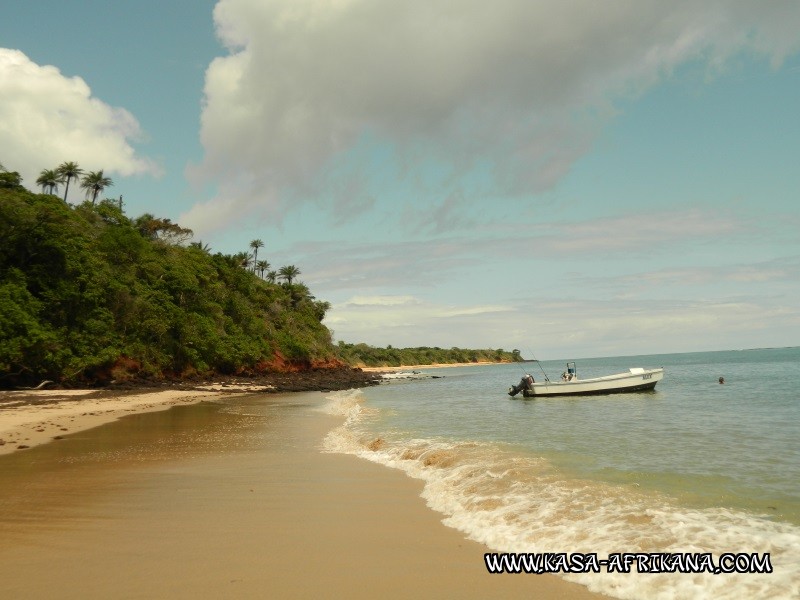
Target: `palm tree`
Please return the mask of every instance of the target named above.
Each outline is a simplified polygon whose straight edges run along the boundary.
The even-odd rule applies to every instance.
[[[198,249],[207,254],[210,253],[211,248],[209,244],[205,244],[201,241],[196,241],[198,242],[191,242],[189,245],[190,247]]]
[[[272,270],[267,273],[265,279],[272,284],[276,283],[276,282],[278,275],[277,271]]]
[[[247,252],[241,252],[234,255],[235,262],[237,260],[238,265],[247,270],[250,266],[252,258]]]
[[[259,272],[262,279],[264,278],[264,272],[270,268],[270,264],[265,260],[260,260],[255,263],[254,269]]]
[[[287,284],[291,286],[293,279],[300,275],[300,270],[296,266],[292,265],[281,267],[278,273],[279,277],[285,280]]]
[[[83,170],[79,167],[77,163],[71,161],[62,163],[56,170],[59,175],[66,185],[65,189],[64,200],[66,203],[70,182],[73,178],[77,180],[83,174]]]
[[[253,268],[255,273],[255,266],[257,262],[257,255],[258,249],[264,246],[263,240],[259,239],[255,239],[250,242],[249,247],[254,250],[253,257]]]
[[[35,182],[42,187],[42,193],[48,193],[52,194],[56,192],[58,184],[62,181],[56,170],[50,169],[45,169],[40,172],[40,175]]]
[[[98,195],[107,187],[113,186],[113,180],[104,176],[102,169],[101,171],[87,173],[83,178],[81,183],[81,187],[86,190],[86,194],[87,200],[91,195],[92,205],[94,205]]]

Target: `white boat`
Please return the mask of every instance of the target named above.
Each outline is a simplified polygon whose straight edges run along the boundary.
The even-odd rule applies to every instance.
[[[524,397],[541,397],[583,395],[595,395],[647,391],[654,389],[656,384],[664,377],[664,368],[649,369],[639,368],[631,368],[626,372],[606,376],[584,379],[578,379],[577,370],[574,362],[570,362],[559,381],[550,381],[545,374],[545,381],[537,383],[531,375],[524,376],[519,384],[511,387],[508,392],[512,397],[522,391]]]

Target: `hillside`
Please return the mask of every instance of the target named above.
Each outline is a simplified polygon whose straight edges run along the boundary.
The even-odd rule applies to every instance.
[[[46,379],[68,384],[100,384],[140,377],[169,378],[213,374],[252,374],[338,364],[329,330],[321,323],[329,304],[315,300],[303,284],[271,283],[242,267],[240,257],[210,253],[198,244],[183,245],[192,233],[167,220],[145,215],[134,220],[127,217],[117,203],[108,200],[71,207],[54,195],[31,193],[12,181],[0,189],[0,387],[30,386]]]
[[[321,323],[330,304],[316,300],[305,285],[289,280],[279,284],[242,265],[243,255],[213,254],[200,243],[187,243],[193,233],[168,220],[146,214],[131,220],[115,201],[87,202],[73,208],[55,195],[32,193],[21,186],[16,173],[1,172],[0,181],[0,388],[31,387],[47,379],[65,385],[100,385],[130,381],[283,373],[320,367],[389,366],[443,363],[506,362],[521,360],[518,351],[427,348],[378,348],[362,344],[332,343],[331,332]]]

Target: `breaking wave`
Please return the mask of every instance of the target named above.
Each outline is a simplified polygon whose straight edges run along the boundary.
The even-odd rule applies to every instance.
[[[498,443],[413,438],[404,432],[377,431],[379,411],[363,405],[364,394],[357,389],[331,395],[324,410],[343,417],[345,423],[329,432],[322,444],[325,452],[351,454],[396,469],[424,482],[423,497],[429,507],[445,516],[443,523],[498,552],[572,552],[597,553],[600,558],[614,552],[711,552],[716,557],[725,552],[769,553],[774,570],[772,574],[636,574],[610,573],[570,574],[563,578],[618,598],[800,598],[800,527],[771,520],[766,517],[728,509],[693,509],[680,506],[667,496],[628,485],[616,485],[567,477],[544,459]]]

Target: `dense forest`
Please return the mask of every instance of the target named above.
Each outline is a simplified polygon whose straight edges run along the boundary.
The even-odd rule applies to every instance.
[[[500,349],[465,349],[455,348],[445,349],[434,347],[394,348],[390,346],[385,348],[375,347],[364,344],[350,344],[343,342],[339,342],[337,348],[339,358],[352,365],[373,367],[388,366],[393,367],[419,365],[491,362],[519,362],[523,360],[519,350],[507,351]]]
[[[308,367],[337,361],[330,331],[321,323],[330,304],[315,299],[304,284],[293,281],[300,271],[295,267],[281,269],[281,283],[266,274],[263,262],[250,263],[249,254],[233,255],[213,254],[200,243],[186,243],[192,232],[166,220],[147,215],[130,220],[116,200],[88,201],[73,207],[55,195],[33,193],[20,186],[17,173],[2,172],[0,178],[0,388],[33,385],[45,379],[66,383],[95,384],[135,377],[181,377],[208,373],[239,374]]]
[[[321,367],[384,366],[486,361],[505,362],[520,360],[519,351],[424,348],[377,348],[361,344],[333,344],[331,332],[322,322],[330,305],[314,298],[306,286],[296,280],[301,271],[291,264],[274,271],[266,260],[258,260],[261,239],[250,242],[250,251],[232,255],[213,253],[202,242],[191,242],[192,232],[170,221],[147,214],[132,219],[125,214],[121,200],[98,200],[99,194],[114,183],[101,172],[83,173],[75,163],[64,163],[57,169],[43,171],[37,182],[43,193],[33,193],[22,186],[19,174],[0,168],[0,388],[33,386],[46,379],[68,385],[96,385],[142,379],[179,378],[217,374],[246,375]],[[86,201],[72,207],[66,200],[71,179],[86,192]],[[65,182],[64,198],[54,195]]]

